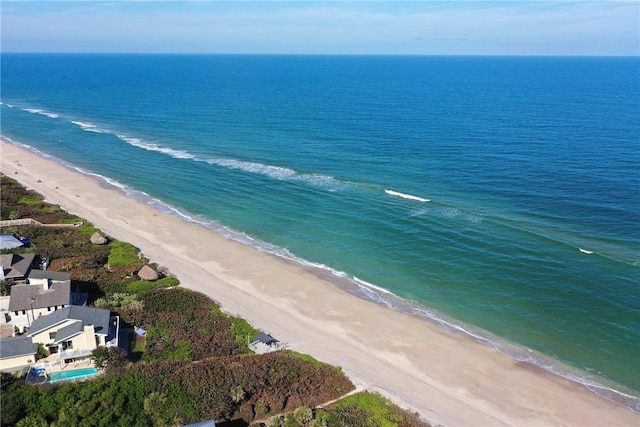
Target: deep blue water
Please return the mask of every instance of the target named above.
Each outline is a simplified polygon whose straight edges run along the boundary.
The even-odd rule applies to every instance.
[[[518,359],[529,360],[584,382],[596,381],[636,396],[640,388],[640,60],[636,58],[243,56],[65,55],[2,54],[1,134],[120,184],[135,197],[148,196],[248,244],[325,268],[338,276],[358,279],[354,292],[421,315],[437,317],[486,338]],[[370,285],[374,285],[420,306],[409,306]]]

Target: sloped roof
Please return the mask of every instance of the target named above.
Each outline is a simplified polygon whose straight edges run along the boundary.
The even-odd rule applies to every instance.
[[[37,350],[37,346],[30,337],[20,336],[0,339],[0,359],[4,359],[27,355],[35,354]]]
[[[141,268],[137,274],[141,279],[149,281],[154,281],[158,279],[159,275],[156,270],[154,270],[151,266],[147,265],[146,265]]]
[[[96,334],[108,335],[109,329],[110,310],[72,305],[47,315],[40,317],[32,322],[29,332],[30,337],[43,331],[68,320],[77,320],[81,322],[81,329],[88,325],[93,325]]]
[[[38,309],[55,306],[69,305],[71,301],[71,285],[69,280],[66,281],[53,283],[50,288],[45,290],[42,286],[34,285],[12,285],[9,303],[9,311],[17,311],[31,309]]]
[[[101,245],[106,244],[108,240],[106,240],[108,239],[100,234],[101,233],[95,232],[91,237],[90,239],[91,243]]]
[[[18,239],[14,236],[10,234],[0,234],[0,249],[12,249],[14,248],[23,246],[23,242]]]
[[[61,272],[45,270],[36,269],[32,269],[29,274],[28,279],[49,279],[53,281],[66,281],[71,279],[71,274],[67,272]]]
[[[4,276],[6,279],[15,278],[22,278],[27,276],[34,261],[36,255],[32,253],[27,254],[4,254],[0,255],[0,264],[4,270]]]
[[[265,344],[271,344],[278,341],[276,339],[265,333],[261,332],[256,335],[256,340],[261,342]]]
[[[78,320],[58,330],[55,337],[54,344],[59,344],[59,343],[68,339],[83,331],[83,326],[82,322]]]
[[[215,420],[211,419],[212,420],[208,420],[194,423],[183,426],[185,427],[216,427]]]

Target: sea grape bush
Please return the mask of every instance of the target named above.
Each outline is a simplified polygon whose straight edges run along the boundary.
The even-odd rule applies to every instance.
[[[336,371],[329,366],[317,367],[283,353],[269,353],[258,356],[235,356],[206,359],[196,363],[170,362],[166,361],[136,365],[134,369],[147,378],[153,391],[163,392],[173,384],[188,396],[191,408],[198,419],[220,419],[231,420],[240,418],[247,422],[276,413],[293,410],[301,406],[313,406],[336,398],[353,389],[351,382],[341,373]]]
[[[139,296],[139,300],[143,302],[146,312],[152,313],[173,312],[188,310],[195,308],[206,308],[219,311],[217,305],[209,298],[205,295],[197,292],[181,288],[175,288],[173,289],[161,289],[148,291],[143,293]]]
[[[34,422],[38,425],[120,425],[125,426],[172,425],[195,422],[205,419],[215,419],[219,421],[242,420],[248,424],[258,417],[267,417],[283,411],[293,410],[302,405],[312,406],[336,398],[354,388],[347,378],[331,369],[320,368],[283,354],[273,353],[259,356],[237,356],[207,359],[199,362],[174,362],[166,361],[138,364],[122,373],[104,376],[83,383],[67,384],[49,388],[30,385],[2,374],[3,400],[2,425],[28,424]]]

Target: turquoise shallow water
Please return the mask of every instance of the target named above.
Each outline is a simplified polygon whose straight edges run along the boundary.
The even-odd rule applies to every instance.
[[[109,179],[130,193],[191,220],[200,221],[243,242],[353,280],[353,293],[420,315],[438,319],[449,328],[466,330],[513,355],[583,382],[595,382],[636,397],[640,389],[640,228],[640,170],[638,130],[640,126],[640,61],[636,58],[368,57],[293,56],[50,55],[6,54],[2,56],[2,135]],[[626,398],[626,404],[638,408],[637,400]]]
[[[55,372],[48,374],[48,378],[49,382],[52,382],[69,380],[96,375],[98,371],[94,368],[85,368],[81,369],[66,371]]]

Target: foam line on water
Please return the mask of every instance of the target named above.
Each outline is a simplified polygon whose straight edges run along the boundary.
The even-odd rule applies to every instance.
[[[70,122],[78,126],[83,130],[88,132],[101,133],[105,133],[104,131],[100,129],[94,124],[86,122],[78,121],[73,121],[73,120]]]
[[[42,115],[54,119],[59,117],[58,114],[51,113],[38,108],[24,108],[23,111],[29,112],[29,113]]]
[[[389,195],[406,199],[421,202],[430,202],[430,199],[428,199],[413,195],[399,192],[393,190],[385,189],[384,192]]]
[[[356,187],[378,191],[383,190],[387,195],[423,203],[431,201],[422,197],[389,189],[378,185],[364,182],[355,182],[338,179],[330,175],[315,173],[304,173],[282,166],[271,165],[248,161],[221,157],[198,157],[186,151],[166,147],[134,137],[112,131],[105,127],[97,125],[89,121],[72,119],[71,123],[88,132],[110,134],[133,146],[147,150],[159,152],[175,158],[203,162],[213,165],[255,174],[259,174],[275,180],[294,182],[301,182],[330,192]],[[592,244],[586,240],[577,245],[570,236],[563,236],[562,229],[554,234],[526,226],[526,221],[520,220],[515,225],[512,220],[501,218],[499,214],[476,214],[457,207],[444,204],[440,209],[429,211],[423,210],[410,212],[411,217],[420,217],[429,214],[436,214],[441,217],[452,219],[461,217],[475,223],[480,222],[486,217],[496,224],[532,234],[576,248],[586,255],[597,254],[592,250],[580,250],[584,244]],[[640,260],[634,257],[600,247],[596,244],[598,248],[597,255],[619,262],[634,266],[640,265]],[[61,115],[49,112],[37,107],[24,107],[20,110],[35,114],[40,114],[52,118],[62,119]]]

